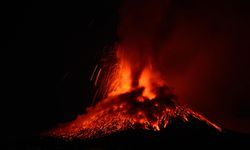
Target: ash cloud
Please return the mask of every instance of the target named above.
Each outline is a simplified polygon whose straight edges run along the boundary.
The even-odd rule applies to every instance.
[[[206,0],[202,1],[196,0],[192,0],[184,2],[179,0],[135,0],[124,0],[123,5],[120,11],[120,22],[118,27],[119,45],[123,55],[122,57],[132,64],[132,68],[133,84],[136,86],[142,70],[150,61],[155,69],[160,72],[170,87],[174,87],[178,96],[187,104],[219,123],[228,128],[243,132],[250,132],[249,128],[250,124],[249,100],[250,96],[248,91],[250,83],[249,77],[250,73],[249,67],[250,63],[248,58],[250,55],[249,36],[250,32],[249,25],[250,25],[249,16],[248,2],[240,1],[229,1],[223,0],[219,1],[213,0]]]

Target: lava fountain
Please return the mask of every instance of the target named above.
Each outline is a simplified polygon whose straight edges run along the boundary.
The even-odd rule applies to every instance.
[[[166,37],[160,29],[167,31],[165,28],[166,21],[164,20],[169,4],[169,0],[157,0],[152,3],[152,1],[139,0],[135,2],[134,0],[126,0],[121,12],[121,19],[118,30],[118,36],[121,38],[116,47],[114,56],[115,62],[100,69],[95,68],[91,79],[94,80],[95,85],[101,85],[97,92],[102,94],[104,98],[88,108],[86,114],[80,115],[73,121],[62,125],[54,129],[50,130],[47,134],[53,137],[57,137],[67,139],[73,139],[78,138],[82,139],[97,138],[109,135],[116,132],[124,131],[130,129],[141,129],[159,131],[167,127],[171,119],[177,118],[187,123],[191,118],[195,118],[220,131],[222,129],[198,113],[185,106],[180,104],[177,97],[174,93],[172,88],[163,80],[161,73],[157,70],[157,65],[152,63],[156,59],[152,57],[154,51],[158,51],[160,43],[164,40],[158,40],[160,32],[161,38]]]
[[[118,61],[113,70],[107,74],[109,78],[103,86],[108,89],[107,97],[98,102],[93,106],[87,108],[87,113],[79,116],[74,121],[60,126],[46,133],[53,137],[63,138],[69,140],[77,138],[84,139],[97,138],[109,135],[113,133],[130,129],[141,129],[159,131],[167,126],[170,119],[179,118],[184,122],[189,121],[190,116],[206,123],[210,126],[220,131],[222,129],[198,113],[186,107],[179,104],[177,97],[173,92],[161,78],[159,73],[153,69],[149,61],[146,65],[131,64],[124,59],[123,60],[122,50],[118,48],[117,53],[117,57]],[[100,76],[99,72],[96,74],[97,81]]]

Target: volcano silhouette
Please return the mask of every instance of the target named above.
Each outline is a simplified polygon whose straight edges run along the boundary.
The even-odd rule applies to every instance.
[[[62,125],[46,133],[50,138],[45,138],[41,141],[39,146],[43,144],[50,145],[48,148],[72,149],[108,149],[150,149],[185,148],[200,148],[200,145],[213,148],[217,147],[218,145],[227,148],[234,146],[243,146],[248,145],[247,138],[244,136],[221,128],[209,121],[204,117],[191,109],[181,105],[177,102],[177,98],[168,87],[161,87],[156,90],[157,95],[154,99],[140,98],[145,88],[141,87],[126,93],[109,98],[99,102],[95,106],[88,108],[87,114],[82,115],[72,122]]]
[[[136,130],[140,130],[148,132],[158,132],[166,130],[167,126],[172,126],[178,128],[178,126],[182,127],[189,126],[190,121],[199,122],[201,125],[206,127],[217,132],[221,132],[222,129],[198,113],[193,111],[186,107],[181,105],[177,103],[177,98],[171,91],[168,87],[165,86],[154,89],[157,96],[153,99],[149,99],[142,96],[143,90],[144,92],[144,87],[134,89],[129,92],[105,99],[101,101],[94,106],[87,109],[87,114],[82,115],[77,117],[77,119],[72,122],[62,125],[52,130],[47,133],[48,135],[53,137],[60,138],[68,140],[81,139],[95,139],[109,136],[110,135],[128,131],[132,132]]]
[[[249,146],[249,136],[232,132],[226,129],[222,129],[199,114],[186,107],[180,105],[177,101],[177,97],[166,87],[162,87],[158,88],[156,93],[159,94],[154,99],[140,98],[144,90],[143,86],[142,88],[137,88],[129,92],[102,100],[95,105],[89,108],[87,114],[79,116],[76,120],[59,126],[47,132],[42,134],[44,136],[33,137],[30,139],[23,139],[14,144],[10,143],[10,148],[15,149],[15,148],[20,149],[20,147],[27,149],[58,149],[63,150],[82,149],[94,149],[103,150],[118,149],[122,150],[133,149],[156,149],[201,148],[205,146],[207,148],[218,148],[218,146],[223,146],[223,148],[231,148],[231,146],[244,147]]]

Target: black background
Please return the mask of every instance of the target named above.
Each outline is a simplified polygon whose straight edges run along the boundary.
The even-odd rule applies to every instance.
[[[36,1],[28,2],[8,2],[2,5],[3,9],[3,17],[1,22],[4,24],[3,31],[4,44],[2,48],[2,53],[4,69],[3,88],[3,97],[1,101],[3,119],[2,124],[2,138],[9,139],[23,138],[55,126],[59,122],[64,122],[74,119],[79,114],[84,112],[84,108],[91,103],[93,88],[90,79],[91,74],[95,66],[106,52],[105,47],[112,45],[116,38],[115,34],[117,22],[117,11],[119,7],[119,2],[115,0],[108,0],[104,1],[94,0],[86,0],[79,2],[68,1],[66,2],[59,1],[55,2],[40,2]]]

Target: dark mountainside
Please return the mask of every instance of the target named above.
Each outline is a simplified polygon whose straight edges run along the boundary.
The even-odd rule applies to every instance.
[[[56,149],[60,150],[83,149],[98,149],[102,150],[117,149],[127,150],[128,149],[149,149],[190,148],[229,148],[233,147],[238,148],[245,148],[250,146],[249,139],[249,135],[240,134],[225,130],[221,132],[212,128],[203,122],[193,118],[190,122],[185,123],[179,119],[172,120],[167,128],[158,132],[150,130],[143,130],[137,129],[119,132],[98,139],[80,140],[67,141],[62,139],[47,137],[41,137],[37,136],[21,139],[17,141],[11,141],[5,145],[3,145],[10,149],[25,149],[29,150],[33,149],[50,150]]]

